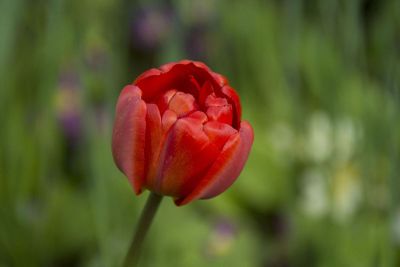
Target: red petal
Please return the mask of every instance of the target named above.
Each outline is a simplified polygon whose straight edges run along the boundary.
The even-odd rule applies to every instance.
[[[221,88],[227,84],[228,84],[228,81],[226,77],[218,73],[211,71],[211,70],[205,63],[198,61],[194,61],[184,60],[178,63],[187,64],[191,63],[193,64],[197,67],[205,70],[208,72],[219,87],[220,88]]]
[[[162,73],[161,70],[160,70],[156,68],[151,68],[153,69],[150,69],[144,72],[140,75],[136,79],[134,82],[134,84],[138,83],[139,81],[147,78],[153,76],[157,76],[161,74]]]
[[[160,97],[159,97],[158,101],[156,101],[157,104],[161,114],[167,109],[170,101],[177,92],[177,90],[175,89],[171,89],[166,92]]]
[[[179,62],[169,62],[171,63],[167,63],[161,66],[160,65],[160,70],[165,73],[166,72],[170,71],[175,65],[180,64],[182,63]]]
[[[201,68],[207,71],[207,72],[211,72],[211,71],[207,65],[202,62],[198,61],[194,61],[185,59],[177,62],[168,63],[162,66],[161,69],[166,70],[170,69],[173,65],[181,64],[182,65],[187,65],[191,64],[199,68]]]
[[[201,68],[207,71],[207,72],[211,72],[210,68],[204,63],[199,61],[189,61],[188,59],[187,63],[188,62],[187,64],[191,63],[195,65],[196,67]]]
[[[206,100],[205,105],[207,109],[206,113],[210,121],[217,121],[231,125],[233,116],[232,111],[232,107],[228,102],[226,98],[223,98],[217,97],[213,94],[212,94],[208,96]]]
[[[190,75],[189,79],[190,81],[197,90],[198,91],[200,91],[201,87],[198,82],[193,75]]]
[[[200,90],[199,98],[198,103],[199,101],[200,106],[204,107],[207,99],[209,96],[210,95],[214,92],[211,82],[207,81],[203,84],[203,85],[201,89]]]
[[[232,109],[231,105],[226,105],[228,106],[216,107],[209,107],[206,112],[208,117],[210,121],[217,121],[231,125],[232,123]]]
[[[192,119],[197,120],[199,123],[204,124],[208,120],[207,116],[204,112],[200,111],[196,111],[194,112],[189,114],[188,117]]]
[[[209,142],[209,139],[203,131],[203,125],[197,120],[186,117],[178,120],[170,130],[167,135],[159,161],[159,166],[156,177],[158,181],[158,186],[156,186],[155,191],[165,195],[181,197],[191,192],[197,183],[199,178],[207,171],[219,153],[218,149],[213,143]]]
[[[212,122],[207,122],[204,126],[204,131],[209,138],[211,142],[218,146],[219,149],[222,149],[227,141],[233,134],[237,133],[237,130],[236,130],[229,125],[227,124],[215,121],[210,121]]]
[[[157,160],[161,149],[161,144],[163,133],[161,125],[161,117],[157,105],[153,104],[147,104],[146,129],[146,171],[145,169],[146,175],[146,179],[145,184],[147,188],[150,184],[154,184],[155,166]]]
[[[143,74],[133,83],[136,85],[143,91],[143,98],[146,102],[150,102],[167,90],[175,88],[179,91],[192,94],[197,98],[198,96],[198,85],[203,85],[207,80],[213,83],[213,86],[218,87],[218,82],[215,80],[210,71],[203,63],[187,61],[183,61],[176,63],[170,63],[166,64],[161,67],[161,75],[156,70],[152,70],[150,74]],[[193,77],[197,80],[197,86],[192,81]]]
[[[205,106],[208,107],[218,107],[228,105],[228,102],[226,98],[223,98],[217,97],[213,94],[209,94],[211,95],[208,95],[205,102]]]
[[[233,127],[237,129],[239,128],[241,119],[241,110],[240,99],[238,95],[234,89],[227,85],[222,88],[222,92],[227,98],[230,104],[232,105],[233,109]]]
[[[114,160],[119,169],[127,176],[134,188],[136,194],[140,193],[144,177],[145,155],[146,106],[145,102],[141,99],[141,91],[136,86],[128,85],[122,91],[118,99],[116,110],[114,127],[112,141],[112,149]]]
[[[177,92],[172,98],[169,103],[169,109],[173,111],[180,117],[184,116],[189,113],[198,109],[195,98],[191,94],[187,94],[182,92]]]
[[[172,125],[176,122],[177,118],[177,114],[169,109],[165,111],[162,117],[162,124],[163,132],[167,132]]]
[[[220,86],[221,88],[227,84],[228,84],[228,81],[226,77],[220,74],[213,72],[212,73],[212,74],[214,78]]]
[[[206,174],[192,192],[188,196],[175,200],[176,205],[184,205],[194,200],[202,198],[211,198],[223,192],[236,180],[244,166],[249,154],[253,141],[253,130],[249,123],[242,121],[239,133],[232,135],[225,145],[222,151]]]

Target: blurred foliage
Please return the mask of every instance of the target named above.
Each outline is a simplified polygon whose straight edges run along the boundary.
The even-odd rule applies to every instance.
[[[111,157],[110,143],[115,101],[121,88],[146,69],[168,62],[187,58],[204,61],[216,71],[225,74],[241,95],[245,119],[251,121],[255,129],[255,143],[247,166],[234,186],[224,194],[212,200],[199,202],[177,209],[168,198],[164,201],[149,236],[141,262],[143,266],[342,266],[400,266],[400,122],[400,2],[364,0],[337,1],[297,0],[273,1],[205,0],[194,1],[56,0],[1,0],[0,5],[0,214],[0,266],[119,266],[126,252],[133,228],[146,196],[135,197],[127,181],[116,168]]]

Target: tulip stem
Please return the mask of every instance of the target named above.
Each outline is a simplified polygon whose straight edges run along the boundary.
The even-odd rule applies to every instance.
[[[140,256],[140,251],[144,240],[153,220],[155,214],[162,200],[162,196],[156,194],[151,191],[146,202],[144,209],[143,209],[138,223],[131,243],[123,265],[125,267],[132,267],[137,266],[138,260]]]

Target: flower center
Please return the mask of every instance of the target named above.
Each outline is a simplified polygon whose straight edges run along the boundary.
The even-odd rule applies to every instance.
[[[165,112],[167,109],[174,112],[178,118],[186,116],[196,111],[202,112],[207,119],[207,121],[216,121],[230,125],[232,125],[233,113],[232,107],[225,98],[218,97],[213,93],[207,96],[204,105],[199,105],[193,95],[189,93],[186,93],[173,89],[166,92],[160,99],[158,103],[161,113]]]
[[[174,96],[170,99],[169,104],[169,109],[173,111],[177,114],[178,118],[186,115],[189,113],[198,109],[198,106],[194,97],[190,94],[185,93],[181,92],[176,92]]]
[[[216,95],[210,94],[206,99],[205,103],[206,109],[206,113],[210,121],[217,121],[231,125],[232,125],[232,107],[227,101],[225,98],[221,98],[214,96]]]

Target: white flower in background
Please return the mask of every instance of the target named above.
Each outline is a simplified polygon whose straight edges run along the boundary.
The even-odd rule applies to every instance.
[[[328,202],[326,186],[326,178],[320,170],[316,169],[311,169],[304,174],[302,181],[302,207],[305,213],[312,217],[322,217],[327,212],[328,206]]]
[[[306,142],[306,152],[310,159],[317,163],[321,162],[327,159],[331,155],[332,151],[332,140],[333,142],[332,133],[332,127],[331,122],[328,116],[324,113],[320,112],[316,112],[311,116],[308,127],[308,132]]]
[[[357,138],[356,134],[356,130],[355,126],[353,122],[350,118],[344,118],[339,120],[335,129],[336,160],[340,163],[344,163],[350,160],[354,152]]]
[[[362,196],[361,186],[359,177],[357,172],[352,166],[348,166],[337,171],[333,178],[333,198],[332,207],[333,217],[339,222],[343,223],[349,220],[356,210],[361,200]]]

